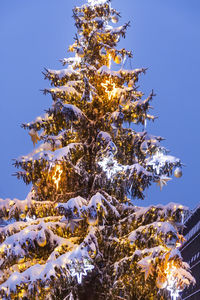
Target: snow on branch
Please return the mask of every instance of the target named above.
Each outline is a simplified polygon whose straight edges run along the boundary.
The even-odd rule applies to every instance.
[[[101,75],[105,75],[115,77],[123,78],[125,76],[129,76],[131,80],[131,78],[135,77],[133,76],[138,76],[139,74],[144,73],[147,71],[145,70],[147,69],[143,68],[132,70],[127,70],[121,69],[118,71],[114,71],[110,70],[107,66],[101,66],[103,67],[99,68],[97,72]]]
[[[105,203],[105,205],[109,207],[109,209],[113,212],[115,216],[119,217],[119,214],[116,208],[107,200],[106,199],[102,194],[98,192],[98,193],[95,194],[90,200],[88,206],[87,204],[87,208],[91,208],[92,207],[96,209],[99,209],[97,208],[102,207],[106,215],[108,213],[106,207],[104,205]],[[104,201],[104,204],[103,203]]]
[[[31,207],[32,203],[32,193],[29,193],[26,199],[24,200],[20,200],[15,198],[12,200],[8,198],[6,199],[0,199],[0,218],[10,218],[14,217],[17,213],[19,214],[26,211]]]
[[[77,107],[71,104],[63,104],[62,107],[62,112],[65,116],[71,120],[74,120],[87,119],[86,115]]]
[[[28,128],[30,129],[34,128],[36,130],[40,130],[41,125],[52,121],[53,119],[53,117],[47,113],[46,113],[42,115],[37,117],[35,120],[25,124],[22,124],[23,129],[24,128]]]
[[[154,206],[144,207],[137,207],[135,208],[135,212],[134,214],[137,219],[138,220],[142,219],[144,220],[147,214],[151,212],[155,212],[155,214],[159,219],[161,216],[162,220],[163,218],[166,220],[173,217],[178,210],[183,213],[187,211],[188,211],[189,208],[180,204],[179,204],[171,202],[166,205],[159,204]]]
[[[109,0],[88,0],[88,3],[92,6],[98,5],[102,5],[106,3],[109,3],[111,1]]]
[[[161,204],[154,206],[153,205],[148,207],[139,207],[135,206],[133,207],[133,211],[129,216],[125,218],[120,221],[121,223],[134,222],[135,222],[134,228],[138,228],[138,226],[145,226],[148,224],[155,222],[160,222],[158,223],[167,222],[172,222],[175,227],[183,226],[183,225],[184,216],[186,216],[188,211],[188,208],[179,204],[175,203],[170,203],[166,205],[161,205]]]
[[[97,140],[101,142],[99,143],[103,143],[105,142],[106,144],[110,142],[112,139],[111,135],[107,132],[101,131],[100,131],[97,136]]]
[[[108,210],[117,217],[119,217],[119,213],[114,205],[113,205],[100,193],[98,192],[88,200],[85,199],[79,196],[78,197],[69,199],[67,203],[59,203],[57,204],[57,208],[61,214],[65,215],[66,219],[66,220],[70,217],[75,217],[84,218],[92,213],[96,215],[99,214],[104,215],[108,215]]]
[[[35,256],[35,255],[40,247],[48,247],[49,250],[54,248],[66,242],[66,240],[54,234],[49,228],[51,225],[51,221],[50,223],[46,223],[42,221],[38,224],[30,224],[30,226],[28,221],[27,226],[19,232],[15,233],[12,235],[7,237],[4,241],[0,246],[0,254],[1,258],[0,267],[3,267],[5,264],[8,265],[15,263],[23,257],[30,257],[30,255]]]
[[[30,218],[28,215],[23,221],[17,221],[13,223],[13,222],[12,218],[4,227],[0,227],[0,242],[3,242],[7,237],[19,232],[28,226],[33,225],[38,225],[38,224],[43,222],[48,223],[52,222],[52,226],[50,226],[54,229],[55,226],[57,226],[57,222],[59,221],[61,217],[59,216],[49,216],[35,219],[35,215],[34,218]],[[60,223],[59,224],[62,228],[62,223]],[[43,203],[40,203],[41,207]],[[38,204],[37,202],[36,205]]]
[[[73,275],[71,272],[71,267],[75,263],[84,259],[91,259],[88,253],[89,249],[93,252],[98,250],[96,249],[97,241],[95,235],[95,228],[90,228],[86,236],[83,241],[80,245],[74,245],[69,240],[69,242],[65,239],[53,236],[49,236],[51,240],[55,240],[57,248],[64,243],[67,243],[71,249],[71,250],[61,255],[57,259],[54,255],[50,255],[46,263],[47,264],[40,264],[38,263],[33,266],[31,266],[23,272],[19,273],[18,271],[13,272],[11,276],[5,281],[0,286],[0,295],[5,296],[12,294],[12,292],[16,292],[19,287],[26,289],[27,295],[31,295],[37,283],[46,284],[49,288],[55,281],[58,283],[61,273],[64,280],[71,284]],[[37,233],[35,232],[33,226],[29,234],[32,239],[36,238],[36,234],[41,236],[45,233],[41,232],[44,228],[48,231],[47,224],[42,224],[43,228]],[[27,236],[27,232],[26,235],[21,237],[23,241]],[[19,233],[22,235],[23,232]]]
[[[145,243],[149,239],[155,239],[155,243],[156,241],[155,237],[159,237],[160,239],[163,243],[163,245],[169,243],[169,242],[174,244],[175,246],[177,239],[178,241],[178,234],[177,230],[173,225],[168,222],[154,222],[144,226],[140,226],[135,230],[130,233],[128,238],[131,243],[133,244],[145,239]]]
[[[65,159],[70,160],[72,152],[79,150],[83,150],[83,144],[81,143],[71,143],[67,145],[67,146],[60,149],[58,149],[54,151],[42,151],[44,150],[35,153],[31,153],[25,156],[20,157],[19,156],[18,161],[26,162],[31,161],[37,161],[41,159],[43,159],[52,163],[58,161],[62,161]]]
[[[69,199],[67,203],[58,203],[56,207],[57,207],[59,211],[70,211],[75,212],[79,215],[77,216],[81,216],[82,212],[81,208],[82,209],[84,205],[87,205],[87,203],[86,199],[83,198],[79,196],[78,197]]]
[[[136,163],[132,165],[126,167],[127,169],[128,174],[129,172],[129,179],[135,174],[139,175],[143,178],[144,177],[152,177],[152,173],[148,171],[142,166],[138,163]]]
[[[41,212],[41,207],[43,216],[52,214],[55,208],[55,204],[51,201],[38,201],[34,200],[34,191],[31,191],[28,195],[25,200],[11,199],[0,199],[0,218],[2,218],[6,220],[11,220],[8,222],[9,226],[13,226],[12,223],[13,220],[24,220],[28,222],[29,218],[39,217]],[[3,230],[7,228],[8,227],[4,227],[0,229]]]
[[[129,22],[124,25],[114,28],[112,26],[108,25],[105,26],[105,30],[106,34],[108,31],[111,35],[120,34],[124,37],[128,26],[130,26],[130,22]]]
[[[60,70],[56,70],[46,69],[47,72],[46,77],[47,78],[52,77],[50,76],[54,76],[58,79],[63,79],[61,78],[66,77],[70,79],[71,77],[76,76],[76,78],[81,76],[80,72],[79,72],[75,70],[71,67],[68,67],[68,68]]]
[[[74,70],[81,62],[81,58],[77,56],[73,56],[75,57],[64,58],[60,60],[62,62],[63,66],[67,64],[70,65],[74,66],[73,67]]]
[[[75,97],[80,98],[81,95],[75,88],[68,84],[58,87],[55,87],[50,89],[46,89],[44,90],[44,94],[49,93],[53,94],[51,95],[56,95],[57,97],[62,99],[63,97],[65,98],[67,96],[69,98]]]

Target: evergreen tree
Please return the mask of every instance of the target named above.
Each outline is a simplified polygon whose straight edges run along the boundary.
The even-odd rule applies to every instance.
[[[183,262],[178,248],[183,239],[180,233],[187,210],[184,206],[174,204],[139,207],[134,205],[134,198],[144,199],[144,191],[153,183],[158,183],[161,189],[171,178],[169,177],[175,169],[175,177],[181,176],[181,163],[179,159],[169,155],[161,144],[162,138],[148,133],[145,129],[146,121],[156,119],[149,112],[154,91],[145,99],[143,93],[138,90],[137,83],[140,74],[145,73],[146,69],[126,70],[123,66],[126,58],[133,55],[125,49],[116,49],[120,38],[124,37],[129,23],[118,27],[110,26],[111,22],[117,23],[120,16],[119,12],[112,8],[109,0],[88,0],[87,4],[74,8],[73,15],[78,32],[73,45],[69,47],[69,51],[74,52],[74,56],[61,60],[68,67],[61,70],[45,70],[45,78],[50,80],[51,87],[44,90],[44,94],[51,94],[53,101],[51,108],[33,122],[22,125],[28,130],[34,145],[40,141],[38,148],[34,148],[31,153],[16,160],[15,165],[22,170],[17,173],[17,177],[23,179],[26,184],[32,183],[31,191],[25,200],[0,200],[1,217],[8,222],[7,226],[0,228],[0,299],[146,299],[169,299],[170,291],[174,295],[194,281],[189,271],[189,266]],[[143,132],[136,132],[137,126],[133,124],[142,124],[144,128]],[[111,70],[111,64],[122,65],[115,71]]]

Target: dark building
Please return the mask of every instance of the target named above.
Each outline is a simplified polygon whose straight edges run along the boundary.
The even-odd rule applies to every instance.
[[[200,203],[198,206],[186,220],[185,223],[185,227],[183,233],[184,236],[186,240],[181,249],[181,251],[184,261],[186,261],[190,266],[192,275],[196,280],[196,284],[191,286],[182,293],[182,299],[185,300],[200,300]]]

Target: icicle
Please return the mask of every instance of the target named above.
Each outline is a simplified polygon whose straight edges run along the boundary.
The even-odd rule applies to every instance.
[[[143,131],[146,131],[147,124],[147,120],[145,118],[144,122]]]
[[[121,69],[123,69],[127,58],[126,54],[123,59]]]

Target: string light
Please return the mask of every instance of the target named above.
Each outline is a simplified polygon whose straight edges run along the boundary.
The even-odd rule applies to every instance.
[[[105,82],[106,83],[101,83],[101,85],[105,88],[105,92],[108,94],[108,98],[110,101],[113,96],[114,98],[117,92],[117,89],[115,83],[114,84],[111,80],[111,77],[110,79]]]
[[[57,165],[55,171],[55,172],[52,178],[54,182],[56,185],[56,189],[58,189],[59,184],[61,177],[61,173],[62,175],[63,170],[62,170],[60,165]]]
[[[176,300],[179,296],[179,293],[181,290],[177,288],[176,280],[175,277],[176,267],[172,261],[167,263],[167,267],[165,271],[167,278],[168,285],[167,286],[167,290],[169,290],[171,295],[172,300]]]

